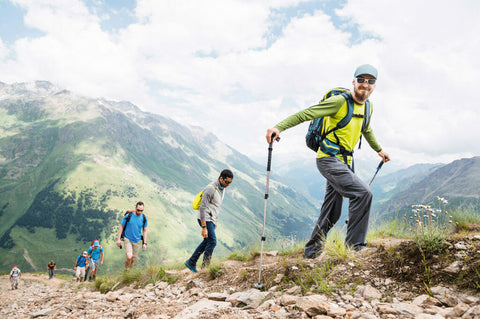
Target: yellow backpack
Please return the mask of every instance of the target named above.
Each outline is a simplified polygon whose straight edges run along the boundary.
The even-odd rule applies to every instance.
[[[192,208],[195,210],[199,210],[199,206],[200,207],[203,194],[204,190],[203,190],[197,194],[194,199],[192,203]],[[208,185],[211,185],[214,189],[214,195],[216,190],[212,183]]]

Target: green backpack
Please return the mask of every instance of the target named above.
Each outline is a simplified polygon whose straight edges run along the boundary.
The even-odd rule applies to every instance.
[[[206,187],[203,190],[196,195],[192,203],[192,208],[195,210],[199,210],[199,206],[200,207],[203,194],[204,191]],[[216,189],[215,186],[213,184],[209,184],[206,186],[211,185],[214,189],[214,194]]]

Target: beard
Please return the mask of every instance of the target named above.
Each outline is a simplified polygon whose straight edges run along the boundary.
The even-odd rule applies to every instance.
[[[369,97],[372,92],[372,90],[368,90],[364,89],[360,90],[359,88],[355,88],[355,95],[358,100],[362,101],[366,101]]]

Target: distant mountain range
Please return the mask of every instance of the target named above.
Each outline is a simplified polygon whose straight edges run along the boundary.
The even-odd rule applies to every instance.
[[[410,169],[398,172],[389,179],[393,181],[396,179],[396,187],[395,191],[391,190],[384,192],[384,202],[378,205],[377,212],[377,216],[382,219],[392,217],[392,213],[409,213],[411,210],[411,205],[418,204],[431,205],[435,208],[438,204],[437,196],[442,197],[448,200],[448,208],[451,209],[458,207],[468,208],[480,214],[480,156],[475,157],[460,159],[445,165],[429,165],[421,167],[415,166]],[[423,172],[420,174],[410,174],[419,168]],[[383,185],[389,185],[385,180]]]
[[[437,196],[445,198],[449,201],[448,208],[453,209],[457,207],[471,208],[475,212],[480,213],[480,157],[475,157],[457,160],[449,164],[419,164],[385,175],[380,171],[371,186],[374,197],[372,205],[371,222],[381,222],[387,219],[395,218],[400,213],[410,212],[413,204],[438,205]],[[313,161],[307,165],[301,163],[282,168],[282,172],[298,190],[303,191],[307,197],[319,207],[323,201],[325,186],[325,179],[320,175]],[[360,169],[359,175],[367,184],[375,171],[368,172]],[[348,200],[345,200],[340,225],[348,216]],[[356,168],[368,167],[367,163],[356,159]]]
[[[140,257],[139,262],[152,262],[181,261],[192,252],[201,239],[200,232],[191,203],[195,195],[207,184],[216,179],[223,168],[231,168],[235,175],[234,182],[227,190],[217,230],[218,242],[216,252],[218,256],[259,244],[263,215],[266,169],[220,141],[212,134],[198,127],[190,127],[159,115],[143,112],[136,106],[128,102],[118,102],[82,97],[43,81],[31,83],[0,84],[0,255],[0,271],[9,270],[15,264],[25,271],[44,270],[48,261],[53,258],[60,268],[71,268],[75,257],[88,247],[91,240],[99,238],[106,252],[104,270],[121,269],[125,254],[115,246],[116,233],[123,214],[140,200],[145,202],[145,213],[149,220],[149,243],[147,252]],[[271,179],[266,228],[267,243],[283,239],[295,232],[299,239],[308,236],[313,226],[311,216],[315,214],[315,206],[300,193],[280,179]]]

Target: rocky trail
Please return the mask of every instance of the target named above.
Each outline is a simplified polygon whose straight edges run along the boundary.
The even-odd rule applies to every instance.
[[[115,289],[104,294],[96,291],[93,283],[78,283],[55,278],[49,280],[47,275],[23,274],[18,290],[11,290],[8,276],[0,276],[0,318],[156,318],[160,319],[215,318],[313,318],[317,319],[340,318],[356,319],[361,318],[412,318],[416,319],[457,318],[480,318],[480,249],[480,234],[475,232],[447,242],[448,251],[438,255],[425,256],[421,254],[411,241],[394,239],[380,239],[371,246],[343,260],[333,259],[325,254],[313,260],[303,259],[300,252],[285,255],[269,252],[264,255],[263,280],[265,287],[263,291],[253,288],[258,279],[258,256],[250,261],[225,260],[216,271],[203,270],[195,274],[186,269],[167,271],[170,275],[179,277],[173,285],[161,281],[140,288],[118,285]]]

